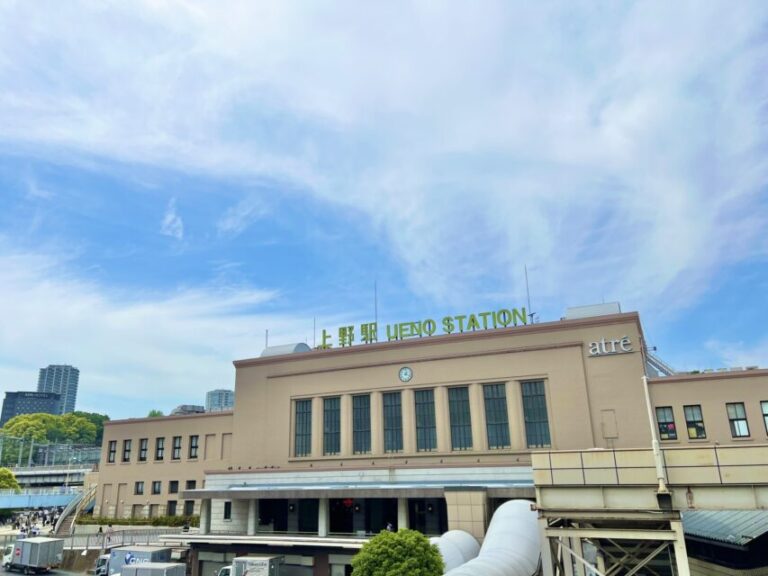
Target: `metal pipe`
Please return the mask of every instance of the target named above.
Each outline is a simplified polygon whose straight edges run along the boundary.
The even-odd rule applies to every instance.
[[[658,493],[668,493],[666,473],[663,464],[659,441],[658,438],[656,424],[651,403],[647,376],[643,375],[642,378],[643,388],[650,428],[652,441],[652,447],[658,483]]]

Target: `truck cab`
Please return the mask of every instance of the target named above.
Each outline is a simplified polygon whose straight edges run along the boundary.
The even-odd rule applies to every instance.
[[[108,572],[109,564],[110,554],[103,554],[98,557],[94,568],[94,572],[95,576],[107,576]]]
[[[8,568],[12,562],[13,557],[14,545],[12,544],[8,544],[3,548],[2,559],[2,563],[4,568]]]
[[[218,571],[214,572],[214,576],[231,576],[232,574],[232,565],[221,567]]]

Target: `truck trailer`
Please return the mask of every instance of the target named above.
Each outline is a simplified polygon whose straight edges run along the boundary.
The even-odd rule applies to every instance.
[[[9,559],[4,559],[5,568],[9,571],[17,570],[26,574],[47,572],[61,564],[63,556],[64,540],[59,538],[33,537],[17,541],[14,546]]]
[[[148,563],[166,563],[171,561],[171,547],[149,546],[124,546],[112,549],[109,554],[102,555],[97,559],[94,572],[96,576],[111,576],[122,573],[124,566],[129,565]]]
[[[179,563],[146,562],[148,563],[143,563],[124,565],[120,576],[186,576],[186,565]]]

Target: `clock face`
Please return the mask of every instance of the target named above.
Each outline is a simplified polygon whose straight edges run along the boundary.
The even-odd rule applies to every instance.
[[[406,382],[410,381],[413,375],[413,370],[409,367],[402,367],[399,371],[399,378],[402,382]]]

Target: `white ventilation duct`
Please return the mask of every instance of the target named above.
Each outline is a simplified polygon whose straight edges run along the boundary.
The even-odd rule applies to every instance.
[[[480,550],[480,546],[476,539],[469,533],[461,530],[451,530],[438,537],[431,537],[429,541],[437,546],[444,561],[446,570],[450,570],[464,564],[477,556]]]
[[[444,576],[531,576],[538,570],[541,546],[538,531],[536,511],[531,510],[531,502],[526,500],[512,500],[501,505],[496,511],[488,528],[483,544],[477,557],[458,567],[448,569]]]

